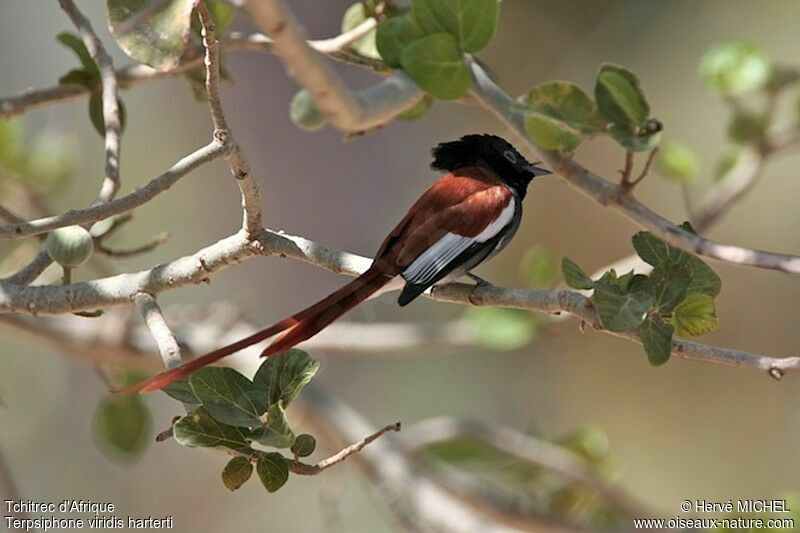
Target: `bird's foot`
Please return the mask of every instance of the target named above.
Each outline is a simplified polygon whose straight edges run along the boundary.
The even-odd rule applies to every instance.
[[[492,283],[470,272],[467,272],[466,275],[476,283],[472,290],[470,291],[469,298],[470,302],[474,305],[481,305],[481,299],[476,293],[481,291],[481,290],[493,287]]]

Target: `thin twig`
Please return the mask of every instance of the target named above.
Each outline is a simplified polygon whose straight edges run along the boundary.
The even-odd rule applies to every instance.
[[[120,258],[126,258],[146,253],[152,251],[160,245],[166,242],[169,238],[169,233],[165,232],[162,232],[147,242],[141,245],[135,247],[123,249],[118,249],[110,248],[101,241],[97,242],[95,245],[95,251],[111,257]]]
[[[645,165],[642,170],[640,174],[636,179],[629,182],[627,188],[632,189],[639,183],[647,176],[649,172],[655,156],[658,151],[658,147],[651,149],[648,155]]]
[[[208,102],[214,128],[213,136],[216,140],[227,147],[226,159],[228,163],[232,174],[236,180],[241,193],[243,212],[243,229],[249,237],[256,238],[262,227],[262,220],[259,190],[251,175],[249,165],[227,124],[221,103],[219,91],[220,80],[219,67],[219,46],[212,17],[203,0],[196,5],[201,23],[203,44],[205,49],[204,63],[205,67],[205,85]]]
[[[717,242],[689,232],[654,212],[628,194],[619,194],[620,187],[586,169],[572,159],[560,153],[539,148],[526,136],[523,122],[524,118],[511,98],[494,82],[477,62],[468,57],[473,79],[472,94],[489,110],[513,131],[527,151],[536,153],[571,185],[601,205],[613,208],[673,246],[688,252],[733,264],[776,270],[793,274],[800,274],[800,256],[756,250]]]
[[[309,464],[298,461],[293,461],[289,463],[289,467],[292,472],[301,475],[316,475],[333,466],[342,462],[354,454],[359,452],[371,443],[389,431],[399,432],[401,428],[401,423],[397,422],[386,426],[359,441],[352,444],[344,448],[337,453],[315,464]]]
[[[89,21],[77,8],[72,0],[59,0],[60,6],[67,14],[77,28],[86,47],[93,60],[97,64],[102,82],[102,103],[105,132],[105,176],[95,204],[106,204],[114,198],[120,186],[120,166],[121,126],[117,79],[112,60],[106,51],[102,43],[94,31]]]
[[[122,213],[129,211],[148,202],[161,193],[167,190],[181,178],[200,166],[224,154],[226,148],[215,140],[181,159],[163,174],[153,179],[141,188],[127,195],[114,200],[106,204],[102,204],[83,209],[69,211],[60,215],[50,216],[24,222],[0,225],[0,240],[14,239],[44,233],[54,229],[71,225],[81,225],[95,222]]]
[[[631,187],[630,178],[632,173],[634,162],[634,153],[631,151],[626,151],[625,156],[625,165],[624,170],[620,171],[621,175],[621,185],[624,189],[628,189]]]

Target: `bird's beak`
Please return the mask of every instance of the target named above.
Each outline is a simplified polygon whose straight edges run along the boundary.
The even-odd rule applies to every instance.
[[[525,166],[525,170],[530,173],[535,177],[547,175],[552,174],[553,172],[544,168],[532,164]]]

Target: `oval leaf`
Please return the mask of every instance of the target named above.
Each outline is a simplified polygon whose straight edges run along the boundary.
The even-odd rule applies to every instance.
[[[537,146],[547,150],[555,150],[561,152],[571,152],[580,144],[581,138],[578,132],[564,123],[550,117],[546,115],[528,111],[525,115],[524,127],[528,136]]]
[[[586,134],[594,134],[603,131],[605,127],[605,122],[599,112],[597,105],[580,87],[568,82],[551,82],[534,87],[524,96],[523,101],[536,111],[556,119]]]
[[[191,14],[196,0],[170,0],[160,3],[164,5],[140,24],[124,34],[119,29],[127,20],[149,6],[149,0],[108,0],[108,19],[110,31],[121,48],[133,59],[161,71],[171,70],[177,65],[184,50],[188,38],[191,21]]]
[[[658,146],[661,140],[661,131],[663,127],[659,121],[652,119],[647,121],[643,127],[636,133],[631,132],[626,126],[612,125],[608,131],[615,140],[627,150],[634,152],[649,151]]]
[[[95,440],[99,448],[113,457],[129,459],[139,456],[147,446],[151,429],[151,417],[140,396],[133,394],[126,395],[113,395],[105,397],[97,407],[93,423]]]
[[[306,457],[312,454],[316,446],[316,440],[311,434],[299,434],[291,448],[292,453],[299,457]]]
[[[565,257],[562,260],[562,272],[566,283],[569,286],[576,289],[586,290],[594,288],[594,282],[576,263]]]
[[[234,491],[238,489],[248,481],[252,474],[254,468],[248,459],[239,455],[230,460],[223,469],[221,476],[223,483],[229,490]]]
[[[290,118],[294,124],[303,129],[310,131],[318,130],[325,126],[326,120],[324,116],[317,107],[309,91],[305,89],[301,89],[295,94],[290,103]]]
[[[254,385],[264,391],[269,405],[277,404],[279,400],[285,407],[314,376],[318,370],[320,364],[303,351],[298,349],[292,349],[281,354],[267,358],[259,368],[254,378]]]
[[[105,121],[103,113],[103,108],[102,93],[96,91],[91,94],[89,99],[88,108],[90,119],[93,126],[101,137],[105,137]],[[122,101],[118,99],[119,116],[121,129],[124,131],[126,124],[126,109]]]
[[[751,44],[740,42],[729,42],[716,45],[705,54],[700,61],[698,70],[701,76],[708,85],[720,93],[727,96],[739,96],[759,90],[765,87],[772,75],[773,67],[771,60],[759,49]]]
[[[675,329],[675,334],[681,337],[696,336],[715,330],[718,325],[718,321],[714,301],[712,297],[706,294],[698,293],[690,293],[674,310],[672,316],[671,322]]]
[[[400,59],[401,53],[406,46],[415,40],[423,37],[425,33],[423,31],[409,14],[398,17],[393,17],[384,22],[377,28],[376,39],[376,44],[377,50],[385,63],[391,67],[398,68],[401,66]]]
[[[258,475],[262,483],[268,492],[272,493],[278,490],[287,482],[289,474],[288,466],[284,457],[279,453],[271,452],[263,455],[257,462],[256,469]]]
[[[657,162],[657,167],[661,174],[675,181],[683,183],[689,183],[693,181],[697,178],[700,171],[700,162],[696,154],[688,147],[682,144],[673,143],[668,144],[661,148]]]
[[[206,367],[195,372],[190,376],[189,381],[192,391],[212,417],[223,423],[240,427],[257,427],[262,424],[260,417],[267,409],[269,405],[268,397],[263,390],[238,372],[230,368],[214,367]]]
[[[612,332],[621,332],[634,330],[643,322],[647,313],[653,306],[653,297],[648,293],[641,291],[633,293],[625,293],[619,286],[604,282],[600,280],[595,283],[592,299],[600,321],[604,328]]]
[[[535,335],[535,325],[529,313],[522,310],[488,307],[477,307],[468,309],[466,316],[477,341],[480,345],[493,350],[514,350],[526,345],[532,341]]]
[[[614,124],[621,126],[627,126],[632,132],[637,127],[643,125],[650,112],[649,106],[640,87],[638,78],[630,71],[623,67],[611,64],[603,64],[597,75],[595,87],[595,97],[600,111],[604,117]]]
[[[464,63],[455,38],[447,33],[436,33],[417,40],[405,47],[401,53],[400,61],[403,68],[421,88],[433,96],[445,100],[451,100],[459,98],[465,94],[469,87],[470,79],[469,71]]]
[[[671,354],[672,338],[674,331],[674,326],[665,323],[659,316],[649,316],[640,326],[638,332],[644,346],[650,364],[654,366],[658,366],[667,362]]]
[[[691,271],[685,266],[675,262],[663,262],[654,267],[653,271],[642,284],[641,289],[651,294],[660,314],[666,314],[672,311],[676,305],[684,299],[691,280]]]
[[[201,407],[177,421],[173,427],[173,436],[179,444],[191,447],[222,447],[248,454],[253,452],[249,446],[247,430],[222,423],[214,419],[204,407]]]
[[[495,31],[499,13],[498,0],[413,0],[412,4],[414,17],[421,28],[427,33],[446,31],[455,37],[458,45],[465,51],[472,53],[480,51],[488,45]]]
[[[99,70],[94,60],[80,37],[72,32],[62,32],[57,35],[56,39],[65,46],[73,51],[78,58],[85,72],[89,75],[99,80],[100,75]]]

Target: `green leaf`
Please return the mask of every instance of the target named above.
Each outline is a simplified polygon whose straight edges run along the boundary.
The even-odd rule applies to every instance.
[[[258,461],[256,467],[257,473],[262,483],[268,492],[272,493],[278,490],[287,482],[289,474],[288,466],[285,458],[280,453],[272,452],[263,455]]]
[[[654,119],[650,119],[639,129],[638,133],[632,133],[626,126],[612,125],[608,131],[612,137],[622,146],[627,150],[634,152],[649,151],[658,146],[661,140],[661,132],[663,125],[658,121]]]
[[[601,132],[605,129],[605,123],[595,102],[579,87],[569,82],[551,82],[533,87],[524,97],[524,102],[534,110],[566,124],[576,130],[589,135]]]
[[[674,247],[659,239],[649,232],[639,232],[632,237],[633,246],[640,258],[654,267],[661,263],[668,262],[673,262],[686,267],[690,270],[692,279],[687,289],[687,294],[696,292],[705,293],[712,297],[716,296],[721,291],[721,279],[707,264],[697,257]]]
[[[138,457],[148,445],[152,424],[150,413],[139,395],[132,394],[126,395],[110,395],[102,399],[96,410],[93,423],[95,441],[100,449],[112,456],[123,459],[129,459]]]
[[[306,457],[312,454],[316,446],[316,440],[311,434],[299,434],[291,448],[292,453],[299,457]]]
[[[192,11],[196,0],[170,0],[162,2],[163,6],[139,25],[124,35],[119,30],[121,25],[127,20],[149,6],[149,0],[108,0],[108,18],[110,30],[120,47],[132,58],[138,62],[146,64],[160,71],[169,71],[177,65],[183,53],[189,34]]]
[[[526,253],[523,259],[523,269],[528,286],[533,287],[545,287],[551,283],[556,273],[556,267],[555,260],[552,253],[548,250],[540,246],[532,246]]]
[[[99,80],[100,76],[98,67],[92,57],[79,35],[66,31],[57,35],[56,39],[65,46],[73,51],[78,58],[85,72]]]
[[[654,267],[653,271],[643,284],[642,289],[652,295],[654,299],[654,304],[660,314],[670,313],[678,303],[684,299],[691,280],[691,272],[686,266],[673,262],[663,262]]]
[[[651,295],[643,291],[632,293],[627,293],[619,286],[606,282],[601,279],[595,283],[592,299],[600,321],[604,328],[612,332],[621,332],[635,330],[645,318],[648,311],[653,307],[654,301]]]
[[[390,18],[378,26],[376,36],[376,44],[377,50],[385,63],[390,67],[399,68],[401,65],[400,59],[401,53],[406,46],[412,42],[424,36],[425,32],[420,28],[410,14],[402,16]]]
[[[595,98],[601,113],[608,121],[619,126],[624,127],[635,133],[637,127],[643,126],[650,113],[649,105],[640,87],[638,78],[630,71],[620,66],[606,63],[602,65],[597,75],[595,87]]]
[[[284,409],[281,401],[270,406],[267,412],[267,422],[262,426],[253,431],[252,438],[261,444],[277,448],[286,448],[291,447],[294,443],[296,438],[286,419]]]
[[[200,405],[201,401],[197,397],[192,390],[188,379],[181,379],[170,384],[160,390],[166,394],[176,400],[189,404]]]
[[[595,283],[579,266],[568,258],[562,258],[561,268],[566,284],[572,288],[586,290],[594,288]]]
[[[725,96],[739,96],[761,90],[770,80],[773,68],[770,58],[762,51],[752,44],[741,42],[728,42],[716,45],[707,52],[700,61],[698,69],[701,76],[709,86]]]
[[[246,457],[238,456],[233,458],[227,463],[222,472],[221,477],[224,485],[231,491],[235,491],[245,484],[250,478],[253,472],[254,468],[250,461]]]
[[[88,109],[91,122],[95,129],[101,137],[105,137],[105,122],[103,112],[103,108],[102,93],[95,91],[90,96],[88,104]],[[118,99],[119,112],[120,116],[120,125],[122,130],[124,130],[126,125],[126,109],[122,101]]]
[[[690,293],[686,297],[673,311],[671,322],[675,329],[675,335],[682,337],[695,336],[715,330],[718,325],[718,320],[716,314],[715,304],[713,298],[707,294],[697,293]]]
[[[495,31],[499,14],[498,0],[413,0],[412,5],[414,18],[422,29],[427,33],[448,32],[456,38],[458,46],[466,52],[474,53],[480,51],[488,45]]]
[[[237,371],[230,368],[218,367],[207,367],[194,372],[189,379],[190,386],[195,395],[202,403],[212,417],[223,423],[240,427],[257,427],[262,424],[260,417],[267,409],[270,403],[268,398],[263,390]]]
[[[20,166],[24,166],[25,154],[25,134],[23,120],[19,118],[4,118],[0,117],[0,165],[15,170]]]
[[[318,370],[320,364],[303,351],[298,349],[292,349],[281,354],[267,358],[262,364],[254,377],[254,384],[261,389],[265,389],[269,406],[281,401],[287,407],[291,401],[314,376]]]
[[[295,94],[290,103],[290,117],[293,123],[302,129],[310,131],[320,130],[327,122],[324,116],[317,107],[309,91],[305,89],[301,89]]]
[[[60,85],[77,85],[93,89],[100,86],[101,82],[99,76],[90,73],[83,69],[72,69],[66,74],[60,77],[58,81]]]
[[[561,152],[571,152],[580,144],[581,138],[580,133],[566,124],[543,114],[532,112],[526,112],[524,122],[525,129],[528,136],[537,146],[547,150],[555,150]]]
[[[176,441],[182,445],[192,447],[221,447],[248,454],[252,452],[248,440],[248,432],[245,428],[234,427],[218,421],[210,415],[204,407],[201,407],[177,421],[173,427],[173,434]]]
[[[219,38],[224,37],[227,33],[236,15],[236,8],[225,0],[204,0],[215,26],[215,32]],[[194,13],[191,18],[191,29],[199,38],[201,35],[201,25],[198,14]]]
[[[445,100],[451,100],[459,98],[467,92],[470,82],[469,72],[463,61],[462,54],[454,37],[446,33],[437,33],[420,38],[404,48],[400,56],[400,61],[403,68],[421,88],[435,97]]]
[[[529,344],[535,336],[535,324],[530,315],[527,311],[503,308],[485,307],[475,307],[467,310],[465,315],[479,345],[492,350],[513,350]]]
[[[638,333],[643,343],[650,364],[654,366],[658,366],[667,362],[671,354],[672,338],[674,331],[674,327],[666,323],[658,316],[649,316],[639,327]]]
[[[363,3],[359,1],[351,5],[346,11],[342,21],[341,28],[342,33],[348,32],[367,20],[371,16],[367,12]],[[376,31],[374,28],[364,36],[350,44],[350,47],[362,56],[374,59],[381,59],[381,56],[376,46]]]
[[[678,182],[687,183],[697,180],[700,169],[700,162],[697,156],[688,146],[677,143],[671,143],[662,147],[656,162],[660,173],[669,178]]]
[[[416,104],[396,117],[400,120],[409,121],[416,120],[425,115],[433,104],[433,100],[430,95],[426,94]]]

